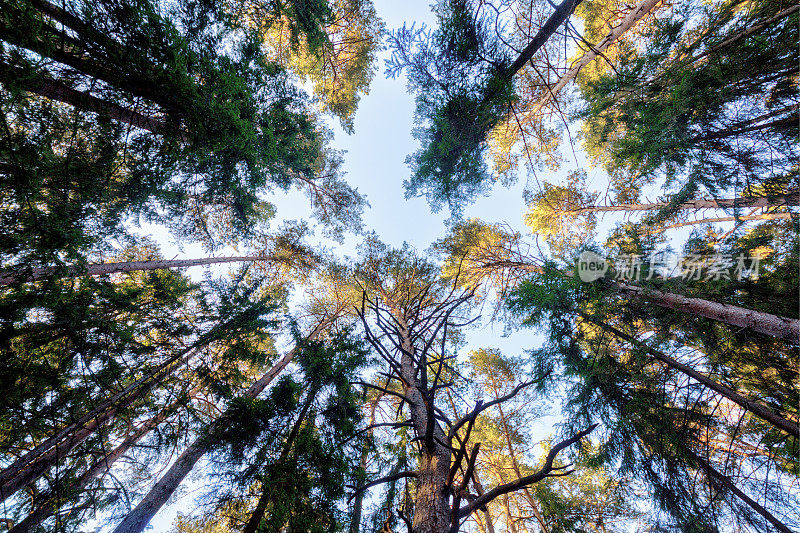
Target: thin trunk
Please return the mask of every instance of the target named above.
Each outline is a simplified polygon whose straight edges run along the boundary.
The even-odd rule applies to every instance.
[[[77,90],[58,80],[53,79],[40,74],[33,77],[26,75],[22,70],[0,61],[0,81],[17,84],[26,91],[46,98],[64,103],[77,109],[106,115],[115,120],[157,134],[163,133],[167,127],[165,123],[122,106],[94,96],[87,92]]]
[[[736,496],[761,516],[781,533],[793,533],[790,529],[773,515],[766,509],[742,491],[726,476],[715,469],[701,457],[695,456],[696,462],[706,471],[710,478],[724,487]]]
[[[563,0],[540,29],[536,35],[523,50],[517,58],[508,69],[505,74],[505,78],[509,80],[531,60],[536,53],[550,38],[555,33],[559,26],[565,22],[582,0]]]
[[[536,108],[540,109],[556,96],[559,91],[575,78],[581,69],[590,63],[631,28],[641,19],[650,13],[662,0],[642,0],[639,4],[634,7],[626,16],[619,25],[615,26],[606,36],[595,45],[590,48],[558,81],[538,102]]]
[[[663,67],[661,73],[648,80],[644,80],[640,88],[656,83],[668,73],[687,67],[709,55],[713,54],[743,39],[770,27],[775,23],[797,12],[800,7],[797,3],[777,13],[772,17],[757,24],[752,25],[741,31],[737,32],[731,37],[716,45],[707,48],[702,52],[695,56],[679,55],[672,60]],[[709,34],[719,29],[719,26],[707,30],[698,35],[692,44],[688,47],[687,52],[690,52],[707,44]]]
[[[521,472],[511,438],[511,434],[506,417],[502,408],[502,404],[499,404],[498,407],[500,418],[507,446],[514,470],[518,478],[522,478],[523,474]],[[530,488],[526,486],[523,490],[534,515],[538,522],[543,533],[550,533],[547,525],[542,516],[534,498],[530,491]],[[501,395],[495,390],[496,397]]]
[[[29,282],[56,276],[63,277],[72,277],[84,275],[98,276],[116,273],[190,267],[223,263],[268,261],[272,259],[267,256],[231,256],[233,257],[204,258],[181,260],[164,260],[123,262],[92,264],[82,267],[72,266],[61,269],[53,267],[36,268],[22,276],[6,271],[0,271],[0,286],[5,286],[17,282]]]
[[[707,318],[738,327],[745,328],[795,344],[800,343],[800,320],[779,316],[731,305],[717,303],[707,300],[682,296],[618,282],[614,285],[623,294],[645,299],[660,306]]]
[[[123,520],[115,529],[114,533],[139,533],[143,531],[155,515],[171,496],[183,480],[200,460],[209,450],[217,432],[221,430],[225,422],[224,414],[204,431],[178,458],[166,473],[161,477],[144,498]],[[257,381],[244,393],[245,397],[255,398],[285,369],[295,356],[298,348],[296,347],[291,350],[275,365]],[[336,317],[328,317],[321,321],[307,336],[307,340],[314,340]]]
[[[718,209],[763,208],[800,205],[800,191],[795,190],[786,194],[769,197],[747,197],[728,199],[696,199],[679,204],[678,209],[683,210]],[[615,212],[650,211],[664,208],[668,206],[668,202],[656,202],[654,203],[632,204],[623,204],[608,206],[593,205],[571,210],[563,211],[562,214],[578,214],[602,212]],[[747,217],[736,217],[738,221]]]
[[[126,408],[145,395],[155,386],[189,360],[196,352],[191,349],[171,358],[148,374],[114,395],[77,421],[69,425],[31,450],[0,472],[0,501],[3,501],[39,477],[68,453],[96,432],[102,425],[115,416],[120,409]]]
[[[797,113],[799,106],[795,104],[782,109],[776,110],[754,118],[734,124],[727,128],[711,132],[706,134],[693,136],[688,140],[691,142],[701,142],[726,138],[740,135],[745,133],[783,126],[790,127],[795,127],[799,117]],[[764,123],[763,120],[776,116],[786,112],[795,113],[789,116],[780,118],[773,121]]]
[[[749,221],[754,220],[790,220],[794,218],[793,213],[765,213],[757,215],[747,215],[739,216],[707,218],[698,220],[681,222],[668,225],[648,230],[650,234],[658,232],[662,232],[671,229],[702,224]]]
[[[276,487],[262,483],[262,491],[254,511],[243,529],[242,533],[257,533],[258,528],[266,513],[267,507],[271,500],[272,496],[275,492]],[[288,436],[287,440],[279,457],[278,463],[283,462],[290,452],[304,422],[310,407],[317,394],[319,389],[310,390],[299,415]]]
[[[364,491],[358,493],[354,501],[350,527],[349,528],[349,533],[359,533],[360,530]],[[380,392],[370,403],[370,407],[368,421],[368,427],[374,424],[377,406],[384,394]],[[368,457],[368,449],[365,443],[361,456],[359,464],[361,469],[365,471]],[[370,429],[367,434],[371,437],[374,431]]]
[[[512,514],[508,494],[504,494],[501,498],[503,503],[503,507],[506,515],[507,528],[510,533],[518,533],[517,531],[516,522]]]
[[[145,421],[131,434],[109,453],[96,462],[74,482],[66,487],[60,488],[59,492],[68,496],[77,495],[88,485],[110,469],[117,460],[124,455],[143,438],[174,412],[183,402],[177,401],[164,409],[156,416]],[[60,505],[59,498],[55,495],[51,495],[21,522],[11,528],[10,533],[26,533],[35,529],[45,520],[57,512]],[[199,390],[199,388],[189,392],[189,397],[193,398]]]
[[[488,506],[485,506],[482,511],[486,522],[486,533],[495,533],[493,523],[493,519],[489,510]],[[485,492],[483,487],[478,478],[477,472],[473,471],[473,486],[475,487],[476,493],[479,497],[483,496]]]
[[[586,320],[612,333],[619,338],[645,350],[649,354],[666,365],[684,374],[731,401],[788,434],[800,437],[800,425],[780,416],[760,403],[749,399],[729,388],[711,379],[688,366],[636,339],[611,325],[596,319],[585,313],[579,312],[580,316]]]

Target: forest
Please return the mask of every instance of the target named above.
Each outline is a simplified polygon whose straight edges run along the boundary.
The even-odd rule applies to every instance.
[[[0,0],[0,532],[363,533],[800,533],[800,5],[785,0]]]

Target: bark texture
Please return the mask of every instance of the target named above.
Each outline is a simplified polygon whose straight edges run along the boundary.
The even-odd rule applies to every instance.
[[[615,284],[623,294],[645,299],[665,308],[669,308],[733,325],[738,327],[745,328],[795,344],[800,343],[800,320],[783,317],[736,306],[718,303],[703,299],[686,297],[676,294],[663,292],[622,283]]]
[[[535,36],[523,50],[508,70],[505,78],[510,79],[530,61],[536,53],[550,38],[557,30],[559,26],[565,22],[582,0],[562,0],[562,1],[540,29]]]
[[[425,443],[417,464],[417,481],[414,502],[413,533],[441,533],[449,530],[451,509],[446,489],[450,466],[450,450],[443,445],[448,439],[439,424],[429,416],[432,412],[420,389],[415,362],[418,356],[410,335],[410,330],[402,314],[397,313],[402,350],[401,365],[401,374],[404,381],[403,393],[409,400],[409,407],[411,414],[411,420],[417,437],[425,439],[432,430],[432,440]]]
[[[715,469],[706,461],[700,457],[696,457],[697,461],[706,472],[712,481],[729,491],[760,515],[778,531],[782,533],[793,533],[790,529],[756,501],[751,498],[740,489],[726,476]]]

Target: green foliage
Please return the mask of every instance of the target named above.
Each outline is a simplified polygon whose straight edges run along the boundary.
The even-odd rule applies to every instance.
[[[314,20],[315,25],[300,38],[296,34],[295,21],[291,13],[286,13],[280,21],[270,15],[276,10],[267,10],[271,17],[265,21],[257,15],[248,19],[251,25],[256,27],[262,39],[266,55],[295,73],[304,81],[310,81],[321,108],[339,118],[343,128],[349,133],[353,133],[353,120],[362,93],[366,94],[376,71],[377,54],[381,47],[381,36],[383,26],[370,0],[334,0],[330,2],[302,2],[302,9],[311,13],[305,19]],[[324,16],[313,16],[314,10],[324,11]]]
[[[775,192],[787,189],[797,168],[797,93],[789,89],[796,72],[797,12],[772,19],[789,5],[778,0],[743,2],[737,0],[710,4],[687,2],[669,16],[657,18],[643,30],[639,45],[620,55],[612,70],[580,86],[586,105],[580,113],[588,152],[605,165],[614,180],[614,191],[620,204],[636,201],[641,187],[663,177],[668,185],[674,181],[676,190],[701,185],[715,196],[721,191],[738,190],[747,195],[763,186]]]
[[[416,127],[413,135],[421,142],[421,149],[408,159],[413,175],[405,184],[407,197],[425,195],[434,211],[446,202],[456,216],[464,205],[486,190],[490,175],[484,159],[487,149],[487,137],[491,129],[504,118],[513,96],[513,84],[505,71],[512,61],[495,32],[491,15],[476,14],[476,7],[470,2],[442,0],[434,7],[440,26],[434,31],[404,27],[391,34],[390,45],[393,49],[392,59],[388,62],[387,74],[394,77],[406,68],[410,87],[417,95]]]
[[[794,457],[797,441],[744,411],[733,411],[700,384],[687,379],[678,371],[654,360],[647,348],[653,348],[688,363],[713,379],[792,418],[797,390],[793,379],[797,366],[796,350],[775,340],[740,332],[723,324],[662,308],[643,299],[618,296],[613,283],[584,283],[548,269],[521,285],[509,299],[510,308],[530,325],[545,328],[549,336],[544,348],[531,352],[534,367],[556,379],[555,386],[567,384],[566,435],[598,418],[605,428],[601,445],[593,454],[595,464],[615,465],[619,476],[644,483],[661,512],[659,523],[692,530],[715,530],[729,524],[758,531],[763,525],[762,518],[726,489],[697,462],[703,457],[747,492],[769,494],[763,504],[774,510],[791,507],[796,495],[780,487],[781,482],[756,475],[746,479],[743,472],[756,472],[767,467],[793,475],[798,465]],[[769,287],[771,272],[785,269],[767,266],[760,281],[702,280],[680,284],[657,276],[644,283],[669,291],[735,304],[737,297],[747,295],[746,285]],[[646,266],[649,254],[656,252],[634,232],[619,231],[609,240],[610,252],[641,254]],[[754,242],[763,245],[769,224],[756,228]],[[757,309],[772,298],[757,303],[752,293],[746,304]],[[698,244],[707,242],[697,238],[690,252],[699,253]],[[777,260],[788,260],[793,253],[775,254]],[[766,449],[749,448],[751,442],[765,443]],[[624,338],[613,332],[612,327],[623,332]]]
[[[361,419],[360,396],[350,383],[366,362],[367,353],[361,341],[347,330],[324,341],[304,341],[298,337],[298,352],[295,359],[299,367],[297,375],[283,376],[264,399],[234,398],[224,416],[223,430],[213,444],[226,467],[219,471],[222,477],[242,487],[259,487],[257,511],[262,510],[259,531],[273,531],[287,528],[293,531],[340,531],[346,519],[340,505],[346,486],[358,469],[355,451],[361,448],[363,436],[357,429]],[[223,491],[217,494],[218,510],[241,497]],[[254,511],[244,506],[237,506],[245,522]],[[207,516],[194,523],[209,521]]]

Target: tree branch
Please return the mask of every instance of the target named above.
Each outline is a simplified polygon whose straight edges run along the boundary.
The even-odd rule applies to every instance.
[[[466,517],[475,510],[484,506],[501,495],[509,493],[530,485],[548,477],[566,475],[570,472],[561,472],[557,474],[552,474],[552,470],[559,470],[559,468],[554,469],[553,462],[556,456],[560,451],[577,442],[592,432],[598,425],[594,424],[588,428],[576,434],[572,437],[559,443],[551,449],[546,458],[544,466],[536,473],[520,478],[515,481],[498,486],[482,496],[480,496],[468,505],[458,510],[458,517]]]

